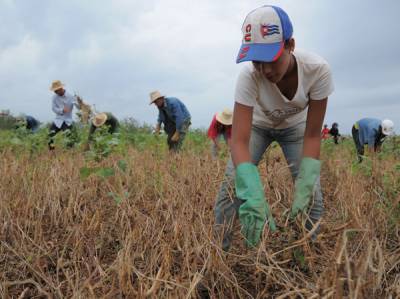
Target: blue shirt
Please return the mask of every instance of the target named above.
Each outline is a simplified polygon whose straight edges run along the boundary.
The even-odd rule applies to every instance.
[[[58,128],[62,128],[61,127],[64,122],[69,126],[72,125],[73,120],[72,117],[73,106],[79,107],[75,96],[73,96],[66,91],[65,91],[64,95],[60,96],[56,94],[53,95],[52,100],[52,109],[56,116],[54,123]],[[63,113],[64,106],[68,107],[70,111],[67,113]]]
[[[185,121],[190,120],[191,116],[185,105],[178,99],[173,97],[164,97],[164,106],[161,108],[159,108],[158,124],[164,123],[165,127],[171,121],[175,123],[177,131],[182,132],[182,126]]]
[[[26,118],[26,128],[29,130],[33,130],[31,131],[36,132],[39,127],[39,121],[34,118],[34,117],[27,115]]]
[[[356,129],[358,123],[359,136],[359,140],[361,145],[368,144],[369,147],[372,148],[374,147],[377,139],[380,134],[380,132],[381,120],[372,118],[363,118],[356,123]]]

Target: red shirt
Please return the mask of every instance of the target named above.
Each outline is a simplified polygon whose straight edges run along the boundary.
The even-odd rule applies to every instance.
[[[321,133],[321,138],[324,139],[328,139],[329,137],[329,132],[330,132],[329,128],[324,128]]]
[[[226,133],[226,138],[230,140],[231,136],[232,125],[224,125],[221,123],[217,121],[216,116],[218,114],[215,114],[208,130],[208,136],[210,139],[214,139],[218,137],[218,135],[225,135]]]

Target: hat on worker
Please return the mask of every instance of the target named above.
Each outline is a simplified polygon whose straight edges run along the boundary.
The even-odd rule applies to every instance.
[[[92,123],[95,127],[99,127],[103,125],[104,125],[105,121],[106,123],[107,118],[107,114],[105,113],[99,113],[97,114],[96,114],[92,121]]]
[[[389,120],[390,119],[386,119],[382,121],[381,125],[382,129],[382,133],[385,135],[392,135],[394,132],[394,125],[393,121]]]
[[[59,80],[56,80],[52,82],[50,89],[52,91],[56,91],[56,90],[64,88],[64,84]]]
[[[154,103],[157,99],[164,97],[164,95],[163,95],[158,91],[154,91],[150,93],[150,105]]]
[[[279,58],[283,51],[285,42],[291,38],[293,34],[293,26],[286,12],[279,7],[267,5],[258,8],[250,12],[246,17],[242,27],[243,38],[242,43],[236,62],[238,63],[248,61],[273,62]]]
[[[216,120],[224,125],[232,125],[232,121],[233,115],[232,111],[228,108],[226,108],[221,112],[216,114]]]

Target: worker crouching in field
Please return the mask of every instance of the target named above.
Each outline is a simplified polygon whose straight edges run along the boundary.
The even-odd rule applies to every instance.
[[[385,137],[393,134],[394,124],[392,121],[387,119],[382,121],[378,119],[372,118],[363,118],[355,123],[352,128],[352,134],[353,138],[356,148],[357,152],[358,160],[361,163],[363,159],[364,151],[364,146],[368,144],[368,150],[370,154],[373,154],[380,151],[383,142]]]
[[[164,126],[164,131],[168,134],[167,141],[170,151],[174,152],[178,152],[181,148],[186,134],[191,124],[191,116],[188,110],[184,104],[179,99],[172,97],[166,97],[162,95],[157,91],[155,91],[150,93],[150,105],[154,103],[157,107],[159,111],[157,123],[155,131],[156,135],[160,133],[162,123]]]
[[[320,156],[321,133],[328,97],[334,90],[331,72],[328,63],[320,57],[309,52],[295,50],[295,41],[292,36],[292,24],[287,14],[281,8],[274,6],[264,6],[254,10],[247,15],[242,28],[243,36],[242,45],[237,58],[237,63],[252,61],[243,67],[236,84],[231,150],[232,158],[227,165],[225,177],[216,200],[215,209],[217,232],[223,232],[223,249],[227,250],[231,242],[231,230],[234,220],[238,213],[242,232],[249,246],[255,246],[259,243],[266,220],[272,232],[276,230],[275,222],[265,196],[263,185],[257,167],[264,153],[274,140],[280,144],[295,182],[294,200],[291,207],[290,218],[294,219],[299,213],[307,213],[306,229],[311,230],[316,222],[323,216],[323,201],[320,183]],[[230,188],[235,181],[236,196],[232,199]]]
[[[215,114],[208,130],[208,136],[212,141],[211,150],[213,159],[218,157],[218,152],[220,147],[219,143],[219,139],[223,138],[228,145],[230,145],[232,125],[232,118],[233,114],[230,109],[224,109],[222,112]]]
[[[85,146],[85,150],[89,150],[89,145],[93,140],[93,136],[95,132],[98,128],[106,126],[107,127],[107,131],[110,135],[114,133],[118,130],[119,126],[119,122],[118,120],[112,113],[108,112],[103,112],[105,113],[99,113],[95,115],[93,119],[89,130],[88,141],[86,145]]]
[[[329,131],[330,135],[333,137],[335,145],[336,144],[338,144],[339,137],[341,136],[339,132],[339,127],[338,123],[334,122],[332,125],[331,129]]]
[[[33,133],[37,132],[38,128],[39,130],[40,122],[32,116],[28,115],[24,115],[22,116],[17,117],[17,122],[16,127],[19,128],[23,128]]]
[[[79,104],[77,102],[77,98],[66,91],[62,82],[57,80],[52,83],[50,90],[55,93],[52,99],[52,109],[56,116],[56,117],[50,128],[49,137],[49,141],[48,145],[50,150],[54,150],[54,136],[60,131],[71,130],[73,125],[73,121],[72,116],[73,107],[79,108]],[[72,146],[71,142],[69,145]]]
[[[327,124],[324,124],[324,126],[321,132],[321,137],[324,141],[325,140],[329,138],[329,136],[330,131]]]

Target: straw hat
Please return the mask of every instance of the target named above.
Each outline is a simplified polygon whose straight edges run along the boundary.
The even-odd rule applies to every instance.
[[[98,113],[100,114],[96,114],[92,121],[92,122],[95,127],[99,127],[103,125],[106,122],[107,118],[107,114],[105,113]]]
[[[157,99],[164,97],[164,95],[160,95],[162,94],[158,91],[154,91],[150,93],[150,105],[154,103]]]
[[[232,119],[233,115],[232,111],[228,108],[226,108],[221,112],[216,115],[216,120],[224,125],[232,125]]]
[[[53,81],[51,86],[50,89],[51,91],[55,91],[59,89],[64,88],[64,84],[59,80],[54,80],[56,81]]]

